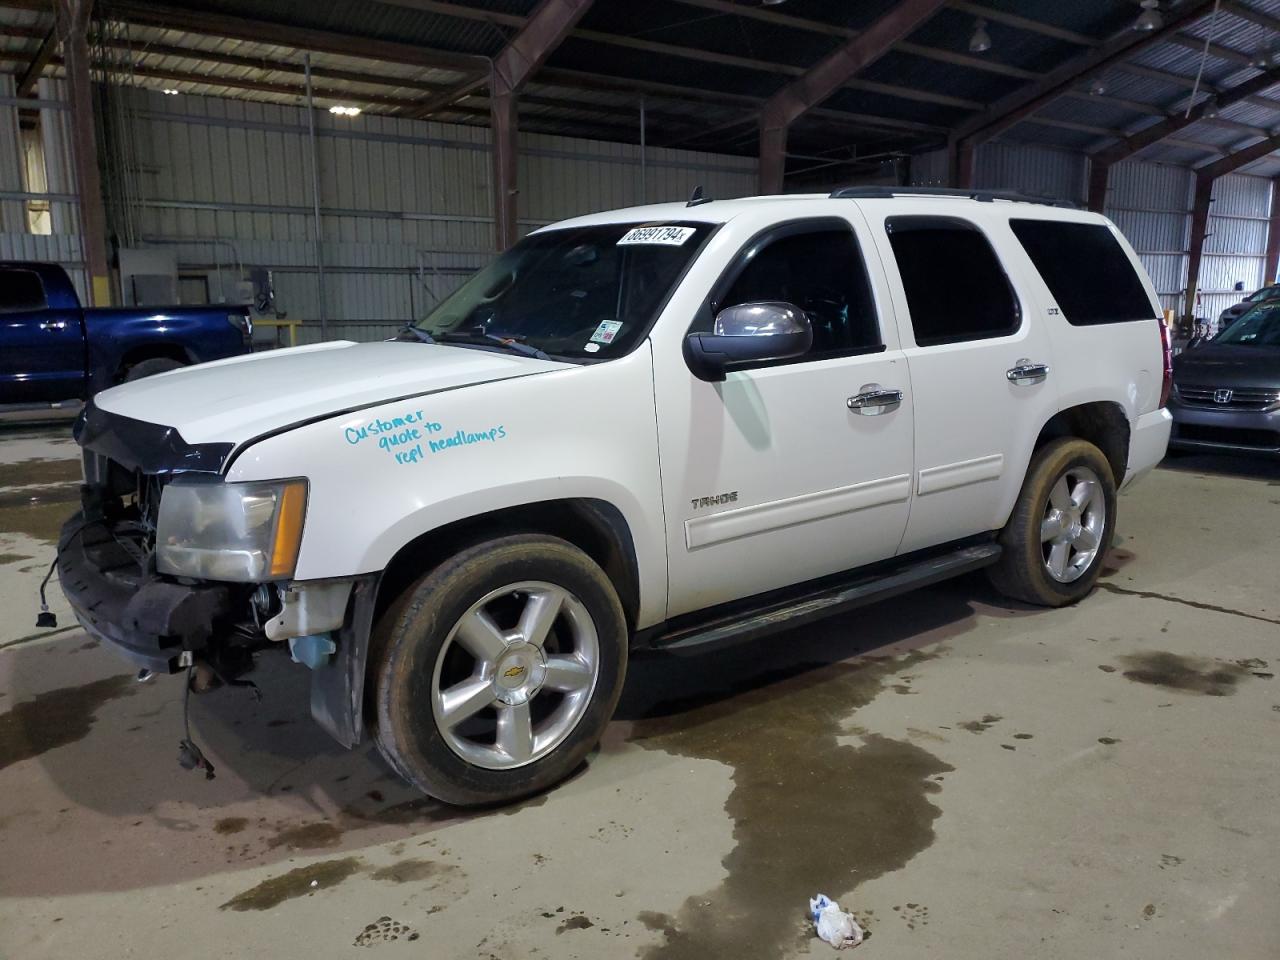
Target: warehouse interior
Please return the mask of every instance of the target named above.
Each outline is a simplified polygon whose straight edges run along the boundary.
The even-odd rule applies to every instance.
[[[210,695],[117,658],[60,592],[57,552],[91,471],[72,429],[83,406],[40,402],[0,414],[0,678],[0,958],[27,958],[389,956],[498,960],[602,958],[766,960],[827,955],[810,898],[825,893],[860,923],[858,950],[881,958],[1143,957],[1271,959],[1280,953],[1276,828],[1280,526],[1280,457],[1208,449],[1172,454],[1122,498],[1096,587],[1080,604],[1044,610],[1002,597],[978,571],[735,647],[632,656],[615,714],[590,756],[564,783],[514,803],[463,808],[422,795],[367,739],[348,750],[313,722],[316,692],[299,658],[262,659],[246,678],[214,676]],[[1280,281],[1280,0],[367,0],[169,0],[0,0],[0,260],[62,267],[84,307],[216,307],[246,318],[253,355],[414,338],[413,326],[532,230],[625,207],[872,187],[1035,201],[1107,216],[1145,268],[1169,327],[1168,356],[1185,356],[1250,294]],[[598,441],[639,405],[620,391],[545,426],[548,448],[588,421]],[[373,515],[375,497],[352,479],[350,513]],[[153,444],[203,455],[168,427]],[[704,505],[737,501],[736,489],[706,486]],[[1280,419],[1280,386],[1258,403]],[[424,503],[442,480],[421,472]],[[334,461],[359,449],[349,433]]]

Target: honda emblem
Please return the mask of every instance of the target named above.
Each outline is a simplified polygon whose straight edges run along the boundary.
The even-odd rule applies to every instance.
[[[1233,395],[1233,391],[1230,389],[1216,389],[1214,395],[1214,401],[1218,404],[1227,404],[1231,402]]]

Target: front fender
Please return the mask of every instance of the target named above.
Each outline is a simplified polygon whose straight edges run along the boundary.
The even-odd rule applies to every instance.
[[[650,353],[647,344],[627,356],[610,362],[564,369],[533,377],[492,382],[352,412],[301,426],[251,444],[236,457],[227,476],[231,481],[307,476],[310,492],[296,580],[352,576],[381,571],[404,545],[431,531],[468,518],[543,501],[582,499],[604,501],[616,508],[631,531],[638,573],[638,621],[641,626],[664,619],[666,599],[666,558]]]

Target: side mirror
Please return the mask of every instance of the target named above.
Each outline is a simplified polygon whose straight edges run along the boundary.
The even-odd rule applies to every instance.
[[[813,334],[809,320],[801,309],[789,303],[770,301],[729,306],[716,315],[712,333],[690,333],[685,342],[685,356],[691,371],[700,379],[713,382],[724,380],[727,370],[743,364],[799,357],[808,352],[812,344]]]

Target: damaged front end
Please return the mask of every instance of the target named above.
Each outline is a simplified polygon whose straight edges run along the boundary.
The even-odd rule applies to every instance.
[[[60,537],[57,566],[62,589],[86,632],[113,646],[145,671],[170,674],[192,667],[201,681],[195,689],[233,682],[251,669],[258,653],[289,650],[294,660],[312,668],[311,708],[316,720],[346,747],[360,742],[365,660],[377,587],[376,575],[317,581],[292,581],[305,512],[306,482],[298,479],[252,484],[225,483],[219,475],[232,449],[230,444],[188,445],[173,429],[104,413],[91,403],[76,426],[76,438],[83,448],[85,473],[81,511],[66,522]]]

